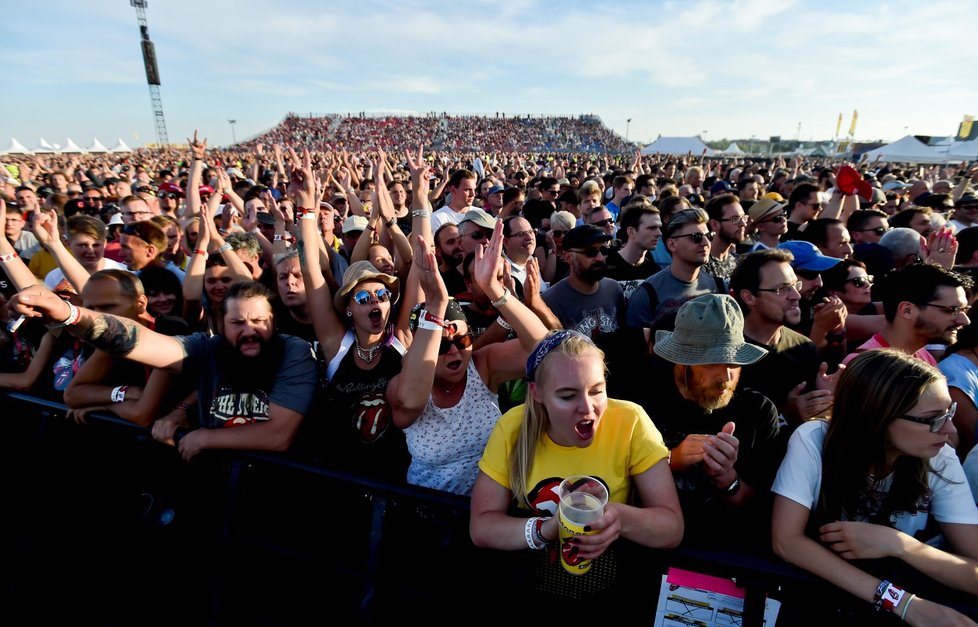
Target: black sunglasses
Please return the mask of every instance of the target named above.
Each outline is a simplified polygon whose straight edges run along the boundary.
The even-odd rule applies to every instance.
[[[696,231],[698,232],[681,235],[673,235],[670,239],[688,238],[695,244],[699,244],[703,242],[704,238],[711,240],[716,236],[715,232],[709,232],[705,233]]]
[[[614,220],[613,218],[609,218],[591,223],[594,226],[600,227],[604,227],[613,224]]]
[[[568,251],[581,254],[589,258],[595,258],[599,254],[600,254],[606,257],[612,253],[614,249],[610,247],[601,247],[597,248],[591,248],[583,250],[574,250]]]
[[[854,286],[858,288],[863,288],[868,286],[872,286],[874,282],[874,275],[865,275],[863,276],[859,276],[846,280],[845,283],[853,283]]]
[[[467,234],[468,237],[473,240],[480,241],[489,237],[485,231],[481,229],[477,229]]]
[[[552,230],[551,233],[553,237],[562,237],[565,235],[566,231],[560,230]]]
[[[873,232],[881,236],[888,232],[890,230],[882,225],[877,227],[865,229],[856,229],[855,232]]]
[[[812,281],[818,279],[820,275],[820,272],[816,271],[795,268],[795,272],[797,276],[806,280]]]
[[[166,199],[177,199],[181,198],[181,194],[174,192],[170,192],[162,194],[161,193],[160,197]]]
[[[444,355],[448,353],[452,346],[455,346],[458,351],[464,350],[472,345],[472,340],[471,335],[467,334],[449,338],[442,338],[440,344],[438,352],[439,355]]]

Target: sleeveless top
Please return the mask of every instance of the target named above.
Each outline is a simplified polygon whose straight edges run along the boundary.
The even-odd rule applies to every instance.
[[[405,432],[409,451],[412,457],[407,477],[408,483],[463,495],[470,494],[478,472],[478,462],[482,455],[491,432],[500,415],[496,394],[485,385],[475,365],[474,360],[470,359],[467,369],[466,387],[460,400],[454,407],[437,407],[430,395],[423,413]]]
[[[377,365],[368,371],[356,365],[352,329],[344,337],[337,355],[330,361],[327,369],[328,381],[326,385],[327,398],[325,410],[319,417],[324,432],[322,441],[327,449],[326,463],[375,478],[402,483],[410,460],[403,432],[392,423],[392,412],[386,397],[386,390],[391,380],[400,372],[404,347],[396,338],[392,337],[379,352]]]

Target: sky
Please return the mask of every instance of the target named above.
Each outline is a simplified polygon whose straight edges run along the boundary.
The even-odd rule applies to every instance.
[[[162,81],[161,96],[170,142],[183,144],[196,128],[213,146],[252,137],[277,124],[289,112],[326,114],[354,112],[411,114],[433,111],[461,114],[597,114],[609,127],[635,141],[648,142],[659,136],[698,135],[711,142],[726,138],[833,139],[839,114],[843,114],[841,135],[847,134],[854,109],[859,111],[856,141],[895,140],[906,134],[952,135],[965,114],[978,115],[978,47],[974,43],[978,4],[969,0],[806,1],[800,0],[619,0],[615,2],[518,0],[453,2],[402,0],[275,0],[149,0],[146,15]],[[0,116],[0,149],[14,137],[31,149],[42,139],[63,146],[68,136],[84,148],[97,138],[110,147],[119,138],[134,146],[155,142],[155,126],[141,55],[136,11],[124,0],[42,0],[5,13],[0,32],[6,94]]]

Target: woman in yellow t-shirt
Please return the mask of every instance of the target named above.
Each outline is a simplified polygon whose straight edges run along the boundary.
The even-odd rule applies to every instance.
[[[472,493],[470,535],[477,546],[509,550],[545,548],[556,540],[558,532],[556,488],[564,477],[581,474],[593,475],[605,484],[611,497],[602,517],[590,525],[598,533],[578,537],[575,551],[582,560],[600,557],[619,536],[653,549],[677,547],[683,535],[683,519],[668,461],[668,452],[658,431],[640,405],[606,398],[604,354],[586,336],[574,331],[556,331],[540,342],[528,359],[526,368],[530,394],[525,405],[513,409],[498,420],[479,465],[480,471]],[[530,518],[508,514],[514,502],[519,513],[525,512]]]

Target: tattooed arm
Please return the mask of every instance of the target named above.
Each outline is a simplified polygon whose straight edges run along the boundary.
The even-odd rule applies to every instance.
[[[40,317],[46,322],[71,322],[64,330],[111,355],[118,355],[148,366],[167,369],[172,372],[180,372],[185,354],[182,344],[175,339],[152,331],[132,320],[77,307],[77,320],[71,321],[76,315],[71,306],[45,287],[36,284],[11,297],[10,305],[16,313],[31,317]]]

